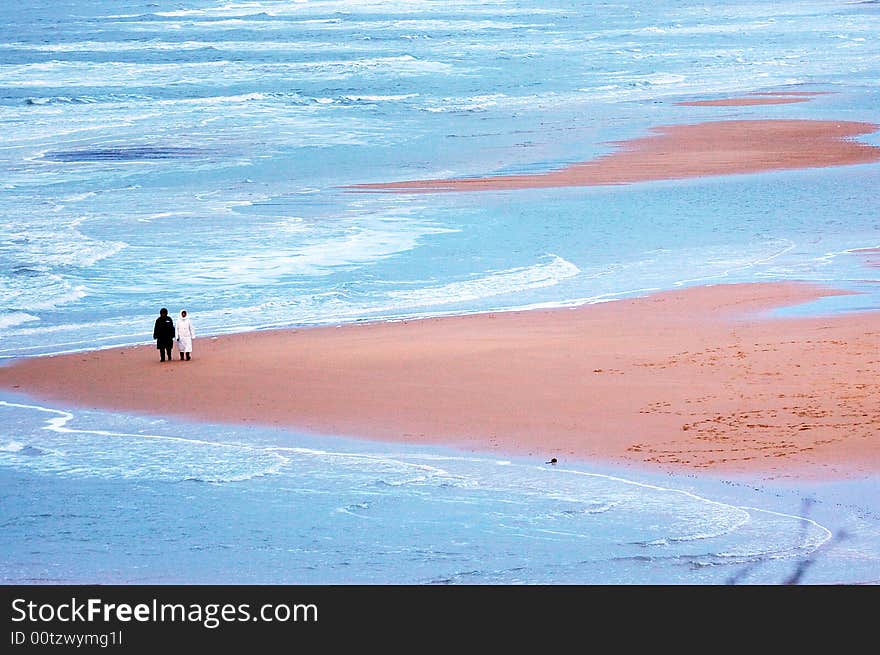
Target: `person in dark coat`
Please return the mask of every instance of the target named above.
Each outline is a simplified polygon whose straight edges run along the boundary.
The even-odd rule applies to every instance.
[[[166,353],[168,361],[171,361],[171,356],[175,331],[174,323],[166,308],[162,308],[154,326],[153,337],[157,342],[157,348],[160,352],[160,362],[166,361]]]

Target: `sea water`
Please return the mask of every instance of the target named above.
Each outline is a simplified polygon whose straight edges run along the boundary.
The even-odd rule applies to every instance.
[[[345,187],[357,183],[546,171],[607,153],[616,141],[644,136],[652,126],[736,118],[812,118],[877,122],[880,96],[880,5],[872,2],[732,2],[340,1],[20,1],[0,5],[0,358],[12,358],[147,342],[158,307],[189,310],[200,337],[248,330],[600,302],[695,284],[800,279],[860,291],[796,310],[842,312],[880,307],[876,272],[853,250],[880,245],[876,164],[604,187],[453,194],[359,193]],[[270,430],[209,426],[90,412],[6,394],[0,407],[0,571],[5,581],[468,582],[725,582],[747,566],[743,581],[779,582],[798,560],[823,554],[806,581],[877,581],[877,525],[862,491],[842,490],[844,512],[817,519],[793,490],[760,494],[757,502],[737,484],[543,464],[544,455],[519,461]],[[742,95],[754,91],[819,92],[807,102],[753,107],[682,107],[680,101]],[[880,146],[876,133],[859,139]]]
[[[825,497],[823,511],[810,513],[801,489],[745,487],[740,481],[721,493],[720,484],[614,472],[524,458],[511,459],[342,440],[328,441],[282,431],[174,422],[84,411],[76,412],[0,400],[0,412],[17,439],[0,443],[2,505],[0,509],[0,580],[9,583],[78,583],[167,584],[171,583],[336,584],[685,584],[782,583],[796,575],[799,565],[810,571],[804,582],[849,583],[880,580],[877,519],[859,498],[870,486],[862,482],[845,502]],[[762,506],[744,504],[749,492]],[[848,544],[842,526],[855,533]]]

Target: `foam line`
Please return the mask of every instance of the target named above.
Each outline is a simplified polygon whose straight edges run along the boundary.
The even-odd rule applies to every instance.
[[[70,412],[41,406],[18,403],[0,400],[0,406],[33,410],[45,413],[58,415],[53,418],[47,419],[44,429],[63,434],[91,434],[108,437],[123,437],[185,443],[191,445],[196,445],[251,451],[272,454],[278,461],[275,471],[290,460],[272,449],[259,448],[242,444],[235,444],[163,435],[118,432],[94,429],[80,429],[68,427],[67,424],[75,419],[75,415]]]

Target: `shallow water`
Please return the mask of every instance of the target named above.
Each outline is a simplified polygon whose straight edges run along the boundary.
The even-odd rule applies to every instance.
[[[880,579],[879,518],[857,502],[847,514],[816,515],[791,491],[782,496],[773,486],[750,489],[762,506],[745,505],[745,488],[738,489],[739,500],[725,498],[738,483],[600,470],[563,462],[553,466],[531,458],[504,459],[439,449],[411,448],[313,437],[269,429],[240,429],[81,411],[72,413],[5,399],[0,404],[4,426],[14,426],[15,439],[0,438],[0,486],[2,490],[0,579],[7,583],[187,583],[620,584],[779,583],[804,559],[820,559],[803,580],[816,583],[861,582]],[[834,539],[843,526],[853,534],[848,544]]]

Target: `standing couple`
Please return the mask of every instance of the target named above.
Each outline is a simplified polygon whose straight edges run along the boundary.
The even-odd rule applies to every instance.
[[[157,348],[160,352],[160,361],[165,363],[166,357],[171,362],[173,343],[176,337],[180,360],[191,360],[192,345],[195,334],[191,321],[188,317],[185,309],[181,311],[176,330],[173,322],[166,308],[162,308],[154,326],[153,337],[157,342]]]

